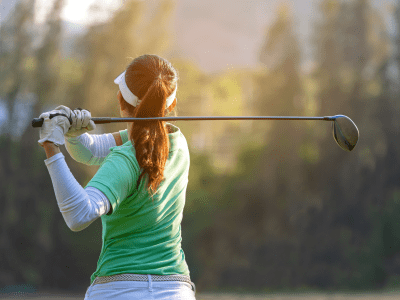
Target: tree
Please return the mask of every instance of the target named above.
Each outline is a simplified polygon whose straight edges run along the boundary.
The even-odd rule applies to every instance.
[[[289,211],[293,201],[298,201],[295,196],[299,189],[299,175],[297,150],[301,141],[301,130],[293,123],[274,122],[269,124],[254,124],[253,130],[263,132],[265,136],[254,145],[241,148],[238,165],[232,175],[222,174],[209,180],[204,176],[204,192],[197,196],[199,202],[209,199],[212,224],[204,228],[198,233],[196,246],[198,259],[203,262],[201,266],[202,275],[197,282],[201,286],[213,287],[220,286],[232,288],[240,286],[252,289],[263,288],[267,282],[270,287],[279,288],[289,285],[292,279],[290,267],[291,261],[286,259],[292,255],[294,247],[291,241],[293,233],[289,223]],[[282,6],[275,21],[268,31],[260,56],[261,62],[267,62],[266,69],[263,74],[256,75],[254,111],[255,115],[285,115],[298,114],[303,111],[300,100],[303,92],[300,77],[300,49],[296,40],[292,17],[287,7]],[[250,139],[243,137],[241,141]],[[269,130],[264,129],[269,125]]]
[[[2,67],[0,71],[0,91],[5,100],[7,113],[9,117],[8,125],[4,133],[9,136],[12,134],[11,115],[18,94],[26,83],[24,76],[24,69],[25,57],[29,55],[31,40],[29,29],[33,21],[33,13],[34,1],[20,1],[17,5],[7,21],[1,28],[0,42],[2,47],[0,49],[0,62]]]
[[[133,0],[127,2],[115,13],[109,22],[92,25],[79,43],[80,51],[85,60],[83,80],[80,86],[74,89],[72,107],[80,106],[89,109],[93,115],[108,115],[112,114],[119,115],[116,103],[116,88],[113,81],[127,66],[133,58],[146,53],[156,53],[160,55],[167,49],[168,35],[168,26],[174,6],[174,0],[164,0],[159,2],[153,14],[149,14],[150,3]],[[116,130],[122,126],[108,125],[107,130]]]
[[[278,115],[290,115],[299,109],[295,105],[296,100],[301,96],[300,69],[300,60],[301,54],[300,49],[293,26],[294,26],[293,17],[288,6],[282,4],[278,10],[277,18],[266,34],[265,41],[260,52],[260,61],[266,66],[266,73],[265,77],[261,77],[258,88],[258,95],[255,109],[259,114]]]
[[[299,249],[302,270],[310,269],[310,265],[315,267],[301,279],[314,286],[357,288],[382,286],[386,279],[380,245],[372,241],[372,235],[374,220],[370,213],[380,196],[380,191],[385,190],[387,181],[378,179],[379,174],[383,174],[377,168],[380,154],[371,149],[378,149],[376,139],[385,140],[383,131],[377,134],[376,122],[380,122],[376,114],[376,108],[388,97],[383,88],[388,83],[382,72],[386,68],[388,57],[386,33],[380,22],[380,16],[372,8],[368,1],[360,0],[346,3],[332,0],[322,0],[320,4],[321,20],[318,25],[315,34],[317,65],[314,76],[319,88],[317,93],[318,107],[318,114],[323,115],[345,114],[351,117],[362,130],[362,132],[369,132],[350,155],[333,148],[330,130],[326,128],[324,133],[315,127],[308,130],[307,141],[316,140],[319,154],[318,164],[303,166],[308,170],[304,174],[308,194],[322,199],[321,206],[309,209],[298,234],[302,245]],[[375,187],[377,182],[383,183],[379,188]]]
[[[23,90],[26,83],[26,78],[24,70],[25,57],[30,53],[31,41],[28,29],[32,26],[34,1],[21,1],[16,6],[10,17],[2,26],[0,38],[2,46],[1,49],[0,64],[2,67],[0,71],[0,85],[1,93],[4,97],[8,118],[5,133],[1,138],[1,149],[0,188],[3,191],[2,196],[2,201],[3,207],[1,215],[0,252],[0,260],[2,263],[2,269],[0,275],[0,281],[4,284],[11,284],[16,282],[20,278],[28,279],[27,273],[23,263],[20,257],[16,255],[17,243],[12,231],[16,228],[17,222],[20,216],[19,208],[17,204],[18,196],[16,193],[17,187],[17,180],[20,162],[13,149],[15,144],[12,138],[12,129],[16,122],[12,118],[12,113],[18,96]]]

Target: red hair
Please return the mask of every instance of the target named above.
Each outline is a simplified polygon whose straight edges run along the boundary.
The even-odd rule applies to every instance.
[[[154,117],[164,117],[166,112],[166,98],[172,94],[176,87],[178,77],[176,71],[168,61],[156,55],[143,55],[133,60],[126,70],[126,82],[131,92],[141,100],[140,104],[136,108],[125,101],[120,102],[122,109],[127,111],[130,116],[139,118]],[[164,172],[165,166],[169,153],[169,141],[168,134],[164,121],[142,121],[133,123],[130,138],[135,148],[137,161],[142,170],[138,183],[147,173],[148,177],[147,187],[151,193],[155,193],[157,188],[164,178]],[[169,108],[171,110],[175,107],[176,98]]]

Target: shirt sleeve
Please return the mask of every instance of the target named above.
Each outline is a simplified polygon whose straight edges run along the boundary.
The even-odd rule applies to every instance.
[[[105,157],[110,153],[110,148],[117,146],[114,137],[110,134],[93,135],[85,133],[77,137],[65,137],[65,145],[67,151],[75,161],[89,165],[99,165],[103,162]]]
[[[119,131],[122,141],[122,144],[124,144],[129,141],[129,139],[128,130],[127,129]]]
[[[101,191],[109,200],[112,206],[113,212],[117,209],[121,202],[134,192],[137,187],[137,182],[140,175],[140,167],[135,157],[134,153],[125,153],[130,150],[120,150],[119,147],[115,147],[111,149],[112,151],[102,164],[97,172],[87,185],[88,186],[94,187]]]

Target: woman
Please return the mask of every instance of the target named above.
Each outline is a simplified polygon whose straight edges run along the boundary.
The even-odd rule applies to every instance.
[[[74,231],[82,230],[100,216],[103,224],[102,247],[96,270],[91,277],[91,284],[84,299],[195,299],[195,288],[189,277],[189,272],[181,246],[181,223],[188,180],[189,154],[185,138],[177,127],[161,121],[142,121],[128,124],[127,130],[111,134],[90,135],[86,132],[96,128],[87,110],[72,110],[64,106],[58,106],[55,111],[43,113],[44,123],[41,129],[39,144],[44,147],[47,157],[45,161],[51,177],[59,207],[68,226]],[[120,86],[117,95],[122,117],[161,117],[176,107],[177,73],[169,62],[155,55],[144,55],[135,59],[114,82]],[[99,170],[85,188],[81,187],[70,172],[58,147],[65,142],[68,153],[76,160],[89,165],[100,165]],[[59,116],[48,118],[52,113],[61,113],[68,117]]]

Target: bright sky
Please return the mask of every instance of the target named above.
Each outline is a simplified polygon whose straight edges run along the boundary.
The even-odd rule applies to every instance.
[[[86,15],[90,6],[94,4],[95,0],[67,0],[62,15],[63,19],[67,20],[74,23],[84,24],[87,17]]]
[[[84,25],[89,23],[93,21],[100,21],[107,18],[108,14],[104,12],[109,9],[116,9],[120,4],[121,6],[121,1],[115,0],[64,0],[65,4],[62,15],[62,18],[67,21],[75,23]],[[54,1],[42,0],[37,0],[37,5],[38,13],[37,22],[41,23],[44,19],[46,14],[50,8],[49,5]],[[90,16],[88,13],[90,7],[94,4],[99,7],[95,15]]]

